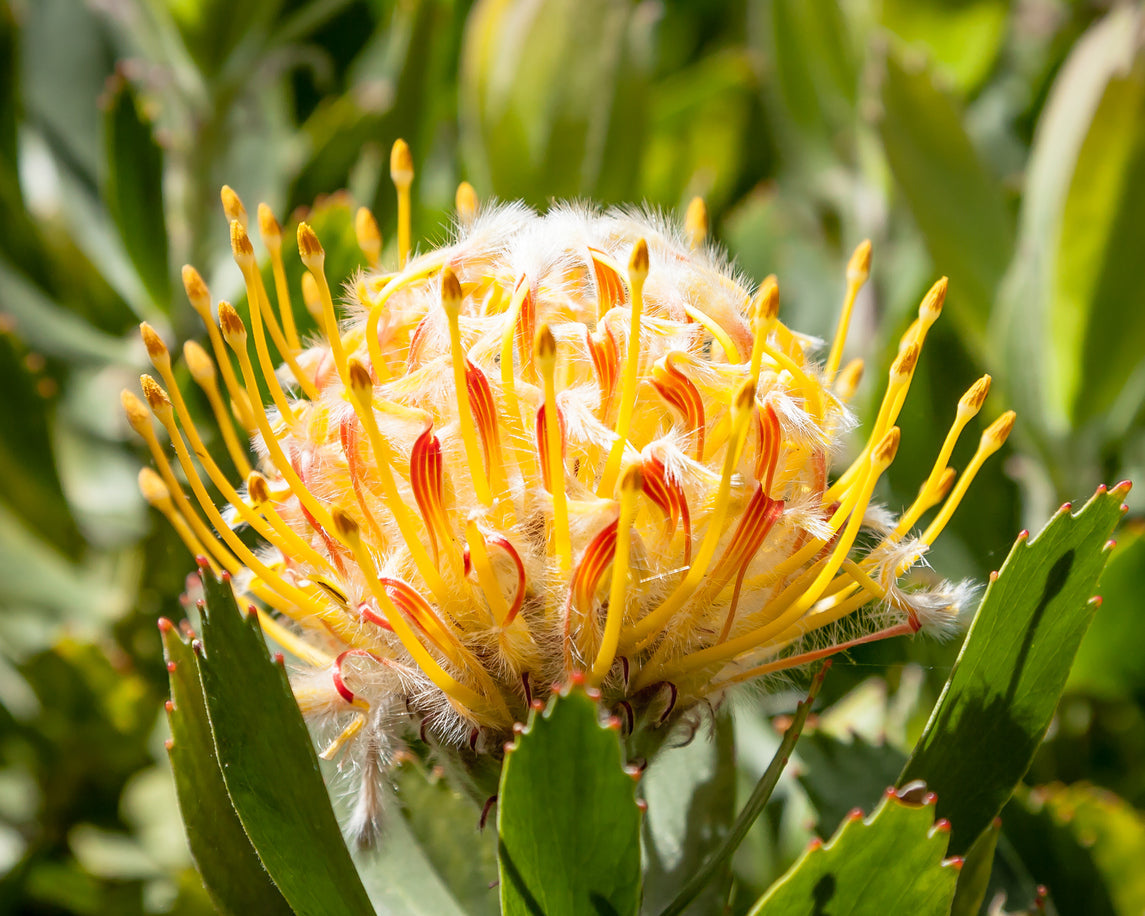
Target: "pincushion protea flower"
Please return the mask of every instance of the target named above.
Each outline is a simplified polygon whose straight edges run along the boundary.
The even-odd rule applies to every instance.
[[[957,438],[987,397],[988,375],[970,386],[915,502],[897,518],[872,506],[872,494],[900,444],[898,418],[927,334],[944,304],[945,279],[929,290],[892,366],[883,402],[863,449],[842,471],[833,467],[853,422],[848,406],[862,361],[840,368],[852,306],[869,270],[870,243],[859,245],[847,269],[843,314],[825,362],[815,362],[812,342],[778,320],[779,288],[771,277],[754,290],[707,245],[703,204],[692,205],[684,232],[653,215],[557,205],[542,216],[518,204],[479,209],[471,187],[458,189],[458,232],[451,243],[413,258],[410,249],[409,190],[413,175],[408,148],[399,140],[391,164],[399,202],[398,269],[379,269],[381,241],[372,215],[360,210],[355,228],[371,269],[348,285],[341,320],[326,279],[322,245],[306,222],[298,228],[305,302],[321,334],[305,344],[299,340],[283,266],[281,229],[265,205],[257,218],[274,277],[276,309],[261,277],[242,204],[228,188],[222,195],[250,306],[249,328],[226,301],[216,311],[198,272],[185,268],[186,293],[206,324],[215,360],[193,341],[183,348],[188,371],[206,394],[239,481],[232,480],[203,442],[175,380],[168,350],[150,326],[141,330],[161,382],[143,375],[145,402],[125,391],[127,417],[149,446],[158,470],[140,472],[142,491],[213,570],[228,572],[238,597],[256,606],[266,632],[297,660],[293,683],[303,713],[338,724],[324,756],[349,755],[374,774],[412,734],[439,745],[497,752],[514,722],[557,681],[581,675],[630,728],[659,725],[735,683],[789,669],[871,640],[952,629],[965,586],[914,587],[902,578],[945,527],[984,460],[1001,446],[1015,419],[1007,412],[989,427],[960,478],[948,465]],[[175,463],[153,429],[152,415],[170,437]],[[924,514],[941,506],[922,534],[911,534]],[[252,440],[258,467],[242,442]]]

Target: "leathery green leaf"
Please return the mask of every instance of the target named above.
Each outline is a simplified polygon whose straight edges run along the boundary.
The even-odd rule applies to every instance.
[[[229,582],[202,571],[206,600],[201,629],[203,653],[199,667],[217,758],[233,805],[245,830],[272,880],[298,916],[373,914],[372,907],[347,850],[325,788],[310,738],[289,686],[281,658],[270,661],[256,615],[239,614]]]
[[[1140,281],[1139,255],[1140,247],[1139,215],[1145,207],[1145,51],[1138,51],[1127,70],[1116,73],[1107,85],[1082,143],[1064,204],[1054,260],[1053,295],[1050,316],[1052,363],[1056,369],[1046,377],[1075,423],[1100,415],[1112,406],[1127,379],[1143,360],[1140,342],[1145,334],[1145,288]]]
[[[642,913],[659,914],[728,834],[736,813],[734,731],[730,714],[725,710],[714,719],[711,736],[703,728],[687,745],[663,750],[652,761],[640,784],[641,793],[648,806],[643,828],[647,859],[645,892]],[[730,867],[707,885],[685,912],[691,914],[719,912],[727,898],[731,876]]]
[[[498,800],[499,865],[502,912],[508,916],[560,916],[598,913],[633,916],[639,906],[641,877],[640,846],[641,817],[635,798],[636,782],[623,766],[618,727],[601,726],[598,704],[583,689],[572,687],[555,697],[543,712],[533,712],[521,735],[506,753]]]
[[[1001,827],[1001,819],[995,819],[975,840],[967,854],[964,865],[959,875],[953,904],[951,910],[951,916],[977,916],[985,899],[988,889]]]
[[[1145,910],[1145,874],[1138,866],[1145,854],[1145,817],[1129,803],[1108,790],[1085,783],[1068,785],[1054,784],[1019,792],[1003,814],[1007,834],[1036,880],[1048,888],[1052,901],[1061,913],[1084,913],[1089,916],[1136,916]]]
[[[163,154],[152,133],[151,125],[141,112],[140,102],[129,82],[120,78],[114,82],[105,102],[104,137],[106,169],[104,191],[108,206],[134,266],[154,303],[164,311],[169,311],[172,295],[168,257],[168,238],[165,224],[163,198]]]
[[[951,674],[928,723],[900,777],[900,785],[921,778],[938,796],[938,812],[953,824],[951,850],[962,854],[1000,811],[1025,772],[1050,723],[1075,654],[1099,602],[1091,600],[1109,555],[1109,539],[1123,512],[1122,501],[1130,485],[1126,482],[1108,490],[1104,487],[1075,515],[1067,503],[1032,542],[1023,533],[986,591]]]
[[[228,916],[243,916],[255,912],[288,916],[293,912],[270,879],[235,813],[216,757],[195,654],[169,621],[161,620],[160,629],[168,667],[171,699],[166,709],[172,737],[167,746],[188,843],[205,886],[217,910]]]
[[[948,825],[936,823],[933,796],[920,805],[901,800],[890,790],[869,818],[863,819],[860,811],[853,812],[825,846],[816,840],[786,874],[776,882],[750,912],[750,916],[773,916],[796,913],[829,913],[833,916],[880,916],[890,913],[943,916],[949,912],[961,863],[944,859],[948,838]]]
[[[952,98],[935,86],[930,71],[905,67],[892,51],[885,56],[879,97],[882,113],[877,125],[891,170],[935,263],[949,273],[951,284],[947,307],[957,316],[961,328],[975,347],[981,348],[985,341],[985,326],[998,284],[1008,265],[1013,248],[1014,228],[999,183],[982,163],[963,126],[961,111]]]

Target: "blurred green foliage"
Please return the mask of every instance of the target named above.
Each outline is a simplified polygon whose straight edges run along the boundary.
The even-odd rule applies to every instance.
[[[748,275],[779,274],[785,316],[800,330],[831,334],[847,255],[863,237],[874,240],[874,272],[860,302],[848,352],[868,357],[859,413],[873,401],[920,295],[940,272],[952,277],[947,316],[933,334],[903,416],[904,443],[882,496],[894,509],[912,499],[965,387],[984,370],[995,374],[993,404],[1018,408],[1021,419],[1003,459],[989,465],[933,556],[940,571],[980,578],[999,565],[1017,529],[1040,527],[1061,501],[1086,496],[1098,483],[1145,475],[1145,288],[1137,278],[1145,197],[1145,14],[1138,5],[1087,0],[738,0],[720,5],[668,0],[245,0],[0,0],[0,555],[0,913],[210,913],[211,904],[189,862],[164,753],[166,678],[154,618],[176,613],[190,559],[169,529],[146,510],[134,483],[143,455],[120,416],[118,394],[147,363],[134,326],[145,318],[173,342],[202,333],[177,281],[180,265],[194,262],[218,295],[241,299],[217,192],[223,182],[286,217],[339,189],[375,210],[388,241],[396,214],[388,176],[389,143],[403,135],[415,151],[415,232],[432,240],[447,233],[455,183],[468,178],[482,197],[521,197],[538,206],[563,196],[649,203],[679,213],[694,194],[706,197],[715,232]],[[1020,908],[1044,880],[1061,912],[1139,913],[1141,896],[1121,853],[1141,840],[1145,706],[1141,492],[1130,494],[1132,521],[1113,555],[1101,608],[1022,795],[1008,807],[986,904],[1001,890]],[[956,647],[900,643],[862,648],[833,672],[811,762],[834,742],[864,741],[873,758],[898,760],[919,734]],[[826,793],[786,778],[735,861],[740,913],[797,857],[812,822],[870,798]],[[710,777],[749,788],[778,742],[753,705],[735,703],[735,773]],[[417,783],[394,830],[431,834],[411,798],[445,793]],[[344,201],[325,207],[324,242],[350,232]]]

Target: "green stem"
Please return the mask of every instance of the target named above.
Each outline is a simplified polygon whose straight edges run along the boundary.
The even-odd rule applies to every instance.
[[[830,664],[828,660],[819,669],[813,679],[805,700],[800,702],[776,752],[728,834],[719,847],[704,863],[680,891],[672,902],[661,912],[659,916],[678,916],[727,863],[765,807],[787,763],[804,726],[812,705],[819,692]]]

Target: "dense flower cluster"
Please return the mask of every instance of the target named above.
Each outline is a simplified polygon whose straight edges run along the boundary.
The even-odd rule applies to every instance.
[[[849,263],[840,329],[823,363],[815,360],[813,343],[779,320],[779,290],[773,277],[754,289],[708,245],[702,204],[694,205],[682,230],[651,214],[557,205],[542,215],[520,205],[479,207],[468,184],[458,193],[458,230],[452,242],[413,258],[410,250],[408,149],[398,141],[391,166],[399,197],[398,269],[380,269],[381,240],[369,212],[358,212],[358,238],[371,268],[347,287],[340,316],[325,276],[323,248],[306,222],[298,227],[305,302],[320,334],[300,341],[283,264],[281,229],[264,205],[257,220],[274,274],[274,301],[264,285],[241,202],[224,188],[234,256],[246,282],[249,322],[227,302],[213,303],[199,273],[185,269],[186,293],[206,324],[214,357],[192,341],[183,348],[187,369],[206,394],[237,481],[205,444],[176,383],[169,352],[150,326],[142,331],[159,379],[143,376],[144,401],[125,391],[127,417],[150,447],[157,469],[141,472],[141,488],[194,552],[229,574],[240,599],[257,607],[266,632],[293,656],[295,692],[304,713],[338,723],[325,755],[348,754],[375,772],[407,737],[494,753],[530,702],[579,671],[629,728],[662,723],[732,684],[790,668],[873,639],[952,629],[965,588],[947,583],[921,589],[903,579],[946,525],[982,462],[1001,446],[1014,421],[1009,412],[990,426],[960,477],[947,465],[959,434],[984,403],[989,376],[971,386],[917,500],[897,518],[872,506],[872,494],[900,444],[898,418],[927,333],[942,308],[946,281],[934,284],[902,342],[866,443],[846,468],[834,467],[854,422],[847,406],[863,364],[841,362],[852,305],[869,271],[870,245],[861,245]],[[911,533],[934,506],[939,511],[921,534]],[[152,417],[165,429],[175,456],[158,438]]]

